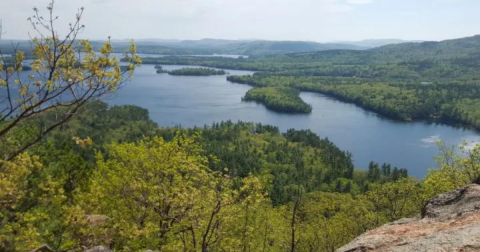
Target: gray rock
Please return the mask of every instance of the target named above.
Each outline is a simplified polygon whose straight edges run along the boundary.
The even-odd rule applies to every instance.
[[[103,246],[99,246],[83,251],[86,252],[113,252],[113,251]]]
[[[443,194],[431,199],[424,208],[422,212],[422,217],[427,218],[433,218],[439,220],[447,220],[461,216],[468,213],[474,212],[478,212],[480,209],[480,186],[475,184],[459,189],[452,192]]]
[[[52,250],[48,245],[44,244],[43,245],[35,249],[30,251],[31,252],[53,252],[53,248]]]
[[[476,251],[480,251],[480,185],[475,184],[438,196],[429,201],[422,211],[422,215],[416,218],[405,219],[397,221],[367,232],[354,240],[345,246],[337,250],[337,252],[354,252],[375,251],[382,252],[391,251],[395,252],[450,251],[460,251],[465,252]]]

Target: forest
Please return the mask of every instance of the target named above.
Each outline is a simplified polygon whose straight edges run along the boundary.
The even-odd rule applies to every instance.
[[[247,101],[254,101],[259,102],[265,105],[266,107],[275,111],[291,113],[310,113],[312,109],[311,105],[304,102],[300,97],[300,93],[298,90],[287,87],[263,87],[261,88],[254,88],[248,91],[242,100]]]
[[[228,74],[223,70],[219,70],[207,68],[183,68],[174,70],[168,72],[169,75],[180,76],[206,76],[219,75],[223,75]]]
[[[109,107],[100,101],[85,104],[70,121],[63,124],[39,142],[9,161],[2,160],[0,167],[0,251],[29,251],[45,244],[55,251],[77,251],[101,245],[119,251],[256,251],[333,251],[368,230],[398,219],[417,215],[430,197],[468,184],[479,172],[480,147],[467,151],[468,155],[454,155],[452,150],[441,145],[440,167],[430,171],[423,181],[408,177],[408,171],[385,164],[370,163],[366,171],[353,168],[351,155],[340,150],[329,140],[320,138],[308,130],[292,130],[282,133],[274,126],[237,122],[224,122],[194,129],[160,128],[148,118],[148,111],[134,106]],[[38,130],[35,121],[25,123],[6,141],[2,141],[2,156],[19,144],[35,136]],[[52,114],[35,118],[46,123],[55,119]]]
[[[283,134],[274,126],[237,122],[223,122],[195,129],[161,128],[150,120],[146,110],[135,106],[110,107],[102,102],[91,102],[81,109],[78,116],[54,131],[46,138],[16,159],[1,164],[1,198],[0,247],[5,251],[23,251],[47,244],[56,250],[69,251],[77,248],[104,245],[119,251],[152,249],[160,251],[188,250],[193,251],[291,251],[332,251],[365,231],[393,220],[418,214],[425,201],[432,196],[466,184],[480,169],[476,161],[480,156],[480,148],[474,149],[468,157],[455,156],[447,147],[441,145],[440,168],[431,170],[423,182],[410,178],[407,171],[387,164],[370,163],[366,172],[353,167],[351,154],[341,151],[327,139],[321,139],[309,130],[289,130]],[[22,135],[17,135],[18,140],[28,138],[29,131],[24,131]]]

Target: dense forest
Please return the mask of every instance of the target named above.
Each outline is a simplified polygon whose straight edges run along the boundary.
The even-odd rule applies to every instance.
[[[169,75],[182,76],[206,76],[219,75],[223,75],[228,74],[223,70],[219,70],[207,68],[183,68],[174,70],[168,72]]]
[[[299,97],[300,93],[298,90],[287,87],[263,87],[261,88],[254,88],[248,91],[242,99],[245,101],[256,101],[265,104],[266,107],[273,110],[281,112],[294,113],[310,113],[312,109],[311,105],[307,104]]]
[[[257,87],[286,87],[304,91],[320,92],[374,111],[388,117],[403,120],[439,120],[450,123],[469,125],[480,129],[480,101],[479,90],[480,62],[478,58],[480,54],[480,36],[439,42],[410,43],[386,46],[363,51],[337,50],[234,59],[228,58],[182,57],[144,58],[144,64],[166,64],[199,65],[211,67],[258,71],[252,76],[228,76],[229,81],[251,85]]]
[[[149,249],[160,251],[333,251],[365,231],[394,220],[418,214],[429,197],[468,184],[479,172],[480,147],[469,151],[469,156],[454,156],[450,149],[443,147],[439,168],[431,170],[423,182],[409,177],[406,170],[370,162],[367,171],[354,169],[351,155],[340,150],[327,139],[322,139],[307,130],[290,130],[282,134],[276,127],[258,124],[225,122],[194,129],[160,128],[148,119],[148,111],[134,106],[108,107],[105,103],[93,102],[84,106],[74,118],[52,132],[40,142],[10,161],[2,161],[0,167],[0,250],[5,251],[28,251],[45,244],[57,251],[76,251],[101,245],[120,251],[139,251]],[[2,142],[2,152],[36,134],[36,125],[26,122],[8,141]],[[35,119],[45,123],[54,119],[54,115],[46,114]]]
[[[104,245],[120,251],[150,249],[165,251],[189,250],[194,251],[287,251],[332,251],[363,232],[387,222],[417,214],[428,197],[467,183],[478,171],[479,148],[473,150],[468,158],[457,157],[444,146],[439,169],[431,170],[423,182],[408,177],[407,170],[371,162],[366,171],[354,169],[351,155],[340,150],[327,139],[321,139],[309,130],[289,130],[283,134],[274,126],[237,122],[223,122],[195,129],[160,128],[148,118],[148,111],[134,106],[108,107],[104,102],[91,102],[81,109],[78,116],[54,131],[48,137],[14,160],[1,163],[1,175],[0,247],[5,251],[25,251],[46,243],[56,250],[73,250],[77,248]],[[28,137],[29,131],[24,131],[16,138],[21,139]],[[43,120],[51,120],[48,115]]]

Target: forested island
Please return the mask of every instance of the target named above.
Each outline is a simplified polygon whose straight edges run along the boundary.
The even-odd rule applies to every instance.
[[[223,70],[219,70],[207,68],[183,68],[174,70],[168,72],[169,75],[182,76],[206,76],[219,75],[223,75],[228,74]]]
[[[163,67],[160,65],[155,65],[156,72],[157,74],[168,73],[168,72],[167,70],[163,70]]]
[[[391,118],[408,121],[417,120],[432,120],[471,126],[480,129],[480,85],[477,80],[480,75],[480,67],[475,55],[480,53],[480,36],[439,42],[410,43],[386,46],[364,51],[337,50],[233,59],[228,58],[184,57],[144,58],[144,64],[166,64],[199,65],[219,68],[258,71],[254,76],[228,76],[229,81],[264,87],[286,86],[302,91],[320,92],[347,102],[353,103]]]
[[[391,118],[408,121],[424,119],[431,120],[436,120],[440,119],[446,122],[459,123],[480,128],[480,85],[472,84],[467,85],[457,84],[445,84],[441,85],[427,84],[419,84],[389,85],[380,83],[376,84],[359,82],[353,83],[344,82],[348,80],[340,79],[333,80],[322,77],[303,77],[269,76],[253,75],[255,76],[229,76],[229,81],[257,86],[289,86],[294,82],[293,86],[299,90],[306,91],[323,93],[344,101],[353,103]]]
[[[311,105],[304,102],[300,97],[300,93],[298,90],[287,87],[265,87],[261,88],[254,88],[248,91],[242,99],[245,101],[254,101],[259,102],[263,104],[268,108],[277,111],[281,112],[294,113],[310,113],[312,109]]]

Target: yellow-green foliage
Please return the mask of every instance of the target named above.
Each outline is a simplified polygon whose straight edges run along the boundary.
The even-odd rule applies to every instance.
[[[462,153],[461,155],[455,153],[455,149],[447,147],[444,143],[440,143],[440,149],[442,154],[436,159],[440,165],[440,169],[430,169],[423,182],[423,188],[425,192],[425,197],[431,197],[440,193],[447,192],[466,185],[470,183],[480,175],[480,145],[474,146],[476,147],[468,146],[466,143],[461,147]]]
[[[244,180],[243,185],[239,190],[232,190],[230,178],[209,170],[206,166],[207,159],[200,155],[199,146],[191,139],[179,136],[167,143],[159,137],[149,141],[114,145],[109,148],[109,154],[106,159],[99,157],[98,168],[94,175],[90,192],[81,196],[84,205],[89,213],[109,216],[114,224],[111,233],[117,249],[142,249],[151,248],[163,251],[193,251],[210,248],[217,248],[217,250],[234,245],[229,239],[228,231],[223,227],[228,225],[241,209],[258,204],[263,197],[261,192],[262,187],[256,178],[250,176]]]
[[[66,196],[62,185],[65,181],[54,181],[50,175],[39,176],[46,167],[39,163],[38,158],[24,154],[9,162],[3,162],[0,168],[0,202],[2,206],[0,228],[0,248],[7,251],[26,251],[45,243],[55,249],[71,251],[99,245],[111,246],[118,251],[141,251],[148,249],[164,251],[290,251],[294,243],[294,251],[332,251],[346,243],[363,232],[388,222],[418,214],[428,198],[442,192],[470,183],[470,179],[479,175],[480,147],[464,148],[467,155],[457,156],[450,149],[442,147],[441,168],[430,172],[423,182],[408,178],[383,184],[371,184],[368,192],[364,194],[314,192],[306,193],[299,186],[293,185],[284,189],[303,193],[293,193],[289,203],[274,207],[265,193],[264,183],[269,183],[251,175],[246,177],[239,183],[233,183],[233,179],[207,168],[208,160],[198,143],[198,135],[192,138],[178,134],[170,142],[158,137],[130,143],[111,144],[107,147],[105,153],[97,156],[97,168],[93,173],[86,189],[77,188],[72,199]],[[264,144],[269,138],[257,139],[258,145]],[[292,244],[292,232],[295,238]]]

